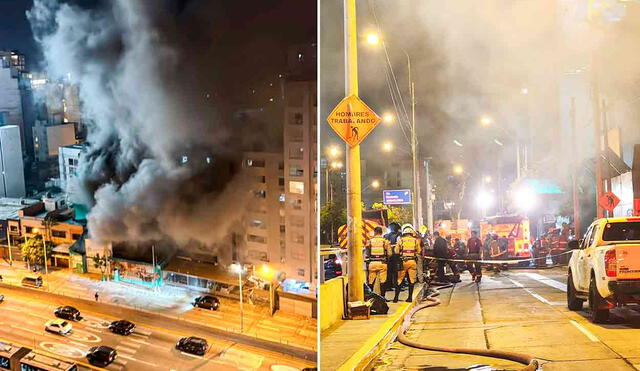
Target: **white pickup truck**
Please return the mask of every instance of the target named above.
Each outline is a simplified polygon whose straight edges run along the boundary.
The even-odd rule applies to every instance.
[[[592,322],[597,323],[606,322],[609,317],[609,310],[615,307],[633,303],[640,304],[640,218],[628,217],[598,219],[591,224],[582,240],[569,242],[569,246],[573,251],[569,262],[567,286],[567,300],[568,308],[574,311],[581,310],[584,302],[588,299],[590,310],[590,318]]]

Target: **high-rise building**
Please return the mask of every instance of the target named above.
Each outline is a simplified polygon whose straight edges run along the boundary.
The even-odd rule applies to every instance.
[[[0,68],[0,125],[16,125],[20,127],[23,125],[23,117],[22,98],[19,77],[21,72],[20,65],[16,66],[18,55],[14,53],[0,51],[0,59],[1,63]]]
[[[25,186],[24,170],[22,154],[22,148],[20,134],[20,128],[16,125],[0,126],[0,161],[1,169],[0,196],[5,197],[24,197],[26,193]]]
[[[313,283],[315,272],[317,232],[317,207],[316,203],[317,195],[317,187],[316,183],[317,175],[317,126],[316,81],[311,79],[307,80],[288,79],[285,83],[284,165],[285,197],[285,253],[287,264],[287,278]]]
[[[244,154],[243,165],[248,171],[252,181],[252,197],[243,221],[246,233],[245,250],[239,260],[259,267],[263,264],[276,271],[282,271],[285,265],[284,244],[285,240],[284,187],[283,161],[281,153],[248,152]]]

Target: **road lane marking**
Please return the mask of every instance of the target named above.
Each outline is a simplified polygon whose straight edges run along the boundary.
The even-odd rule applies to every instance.
[[[600,340],[592,333],[586,328],[574,320],[570,320],[571,324],[573,325],[586,336],[593,342],[600,342]]]
[[[540,282],[551,287],[558,289],[564,292],[566,292],[567,288],[566,289],[566,284],[563,283],[544,276],[536,273],[517,273],[517,274],[526,276],[530,278]]]
[[[135,348],[138,349],[142,346],[142,344],[136,343],[132,343],[129,341],[123,341],[122,343]]]
[[[150,343],[146,341],[142,340],[134,339],[130,339],[130,341],[142,344],[149,345],[150,345]]]
[[[120,350],[130,353],[136,353],[137,351],[137,349],[134,349],[127,347],[119,345],[115,347],[117,348],[115,349]]]
[[[202,359],[204,359],[204,357],[202,356],[192,354],[181,351],[180,352],[181,354],[195,358]]]
[[[538,294],[535,293],[530,289],[526,287],[521,283],[510,278],[508,279],[515,285],[521,288],[535,298],[542,302],[551,306],[557,306],[564,305],[564,303],[562,302],[552,302],[543,297]]]
[[[84,327],[84,331],[85,330],[98,333],[102,333],[102,331],[94,328],[88,327]]]
[[[145,361],[139,360],[130,356],[123,354],[119,354],[118,357],[120,358],[124,358],[133,361],[142,363],[153,367],[157,367],[157,365],[156,364]]]
[[[71,340],[71,341],[68,342],[79,346],[86,347],[87,347],[87,344],[82,343]]]

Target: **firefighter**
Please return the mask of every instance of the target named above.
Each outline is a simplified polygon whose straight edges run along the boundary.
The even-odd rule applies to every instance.
[[[401,234],[400,230],[401,228],[400,224],[396,222],[389,223],[389,231],[391,231],[383,236],[390,242],[391,248],[391,255],[388,260],[387,268],[388,268],[387,280],[387,284],[386,286],[388,289],[395,288],[397,279],[398,272],[401,268],[402,264],[401,256],[395,253],[396,249],[397,242],[400,238]]]
[[[389,241],[382,236],[383,231],[381,227],[376,227],[374,230],[374,236],[366,242],[365,249],[365,261],[367,262],[368,272],[368,285],[373,287],[377,275],[379,278],[381,294],[384,297],[387,290],[387,267],[388,259],[391,254],[391,246]]]
[[[410,224],[405,224],[402,228],[402,237],[398,240],[396,248],[396,253],[402,257],[403,266],[401,270],[398,271],[398,276],[394,299],[393,302],[398,302],[398,299],[400,291],[400,285],[406,276],[409,288],[407,302],[412,302],[413,289],[417,279],[417,259],[421,252],[420,241],[412,225]]]

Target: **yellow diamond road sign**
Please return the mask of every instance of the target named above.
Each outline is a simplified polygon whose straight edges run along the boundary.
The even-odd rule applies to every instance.
[[[343,99],[334,109],[329,116],[327,120],[329,124],[338,135],[348,144],[352,147],[359,144],[381,121],[380,117],[357,96],[352,95]]]

